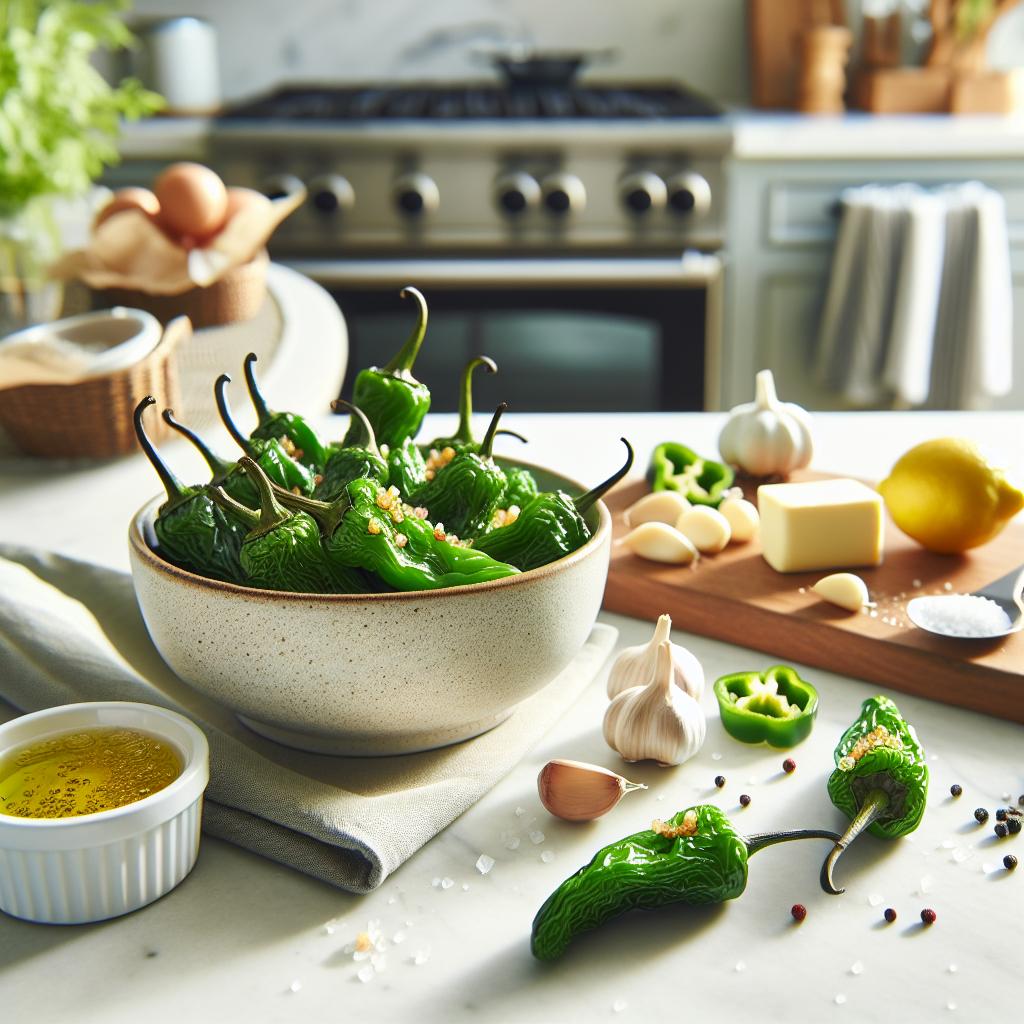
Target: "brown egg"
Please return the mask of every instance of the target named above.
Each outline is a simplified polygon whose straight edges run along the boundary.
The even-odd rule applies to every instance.
[[[115,214],[129,210],[138,210],[151,218],[156,218],[160,213],[160,204],[155,194],[147,189],[135,187],[127,187],[116,191],[109,203],[96,214],[93,224],[93,230]]]
[[[159,222],[168,234],[179,237],[184,247],[191,247],[197,239],[208,237],[217,232],[224,224],[228,205],[227,191],[221,179],[210,169],[200,164],[184,162],[172,165],[163,171],[155,181],[154,190],[160,205]]]

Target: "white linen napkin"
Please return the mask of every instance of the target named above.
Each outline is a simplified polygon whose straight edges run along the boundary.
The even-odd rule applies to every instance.
[[[575,660],[544,689],[522,703],[507,721],[482,736],[440,750],[388,758],[343,758],[304,753],[279,746],[248,731],[224,708],[190,688],[164,665],[144,626],[129,575],[54,554],[0,545],[0,698],[24,712],[77,701],[131,700],[164,706],[183,713],[203,729],[210,743],[211,777],[204,805],[204,831],[356,894],[369,892],[501,779],[576,700],[601,669],[615,645],[617,629],[598,623]]]

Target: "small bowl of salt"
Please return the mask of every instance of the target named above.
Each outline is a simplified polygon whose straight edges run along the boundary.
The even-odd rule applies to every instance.
[[[920,629],[942,636],[961,639],[995,639],[1020,631],[1024,623],[1024,569],[1010,574],[979,592],[971,594],[947,594],[917,597],[907,603],[906,612],[912,623]]]

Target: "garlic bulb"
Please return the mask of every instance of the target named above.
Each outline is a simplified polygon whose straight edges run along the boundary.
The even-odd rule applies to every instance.
[[[718,553],[725,548],[731,537],[731,526],[725,516],[717,510],[708,506],[698,505],[684,512],[675,525],[677,530],[689,539],[701,553]]]
[[[706,718],[697,701],[672,683],[671,645],[666,641],[659,645],[654,677],[648,685],[633,687],[618,694],[607,708],[604,718],[603,731],[606,742],[627,761],[653,760],[662,765],[677,765],[695,755],[703,744],[706,734]]]
[[[803,408],[795,404],[780,402],[776,395],[773,376],[770,370],[762,370],[756,376],[756,401],[733,408],[719,438],[719,450],[724,460],[754,476],[788,475],[792,471],[809,464],[813,449],[809,416]]]
[[[642,497],[625,511],[624,518],[627,527],[633,528],[647,522],[662,522],[673,526],[682,513],[691,507],[689,501],[677,491],[665,490],[650,493]]]
[[[740,490],[736,488],[736,495],[728,494],[719,506],[718,511],[726,518],[731,528],[731,540],[738,543],[743,543],[751,540],[757,534],[759,527],[759,513],[757,507],[751,502],[743,498]]]
[[[812,590],[824,600],[850,611],[858,611],[870,604],[868,589],[863,579],[855,574],[845,572],[832,574],[823,578],[813,585]]]
[[[672,526],[662,522],[649,521],[641,524],[631,531],[622,541],[633,553],[646,559],[670,564],[687,565],[699,558],[699,553],[691,541]]]
[[[700,661],[686,648],[670,642],[672,623],[671,617],[665,614],[659,617],[653,636],[648,643],[625,648],[616,658],[609,673],[607,692],[609,698],[613,698],[623,691],[632,687],[645,686],[653,679],[657,665],[658,650],[662,643],[669,642],[672,680],[675,685],[699,702],[705,688],[705,675]]]
[[[538,777],[538,791],[542,804],[552,814],[567,821],[590,821],[610,811],[627,793],[641,789],[647,789],[646,785],[633,783],[607,769],[594,765],[571,760],[555,759],[545,765]]]

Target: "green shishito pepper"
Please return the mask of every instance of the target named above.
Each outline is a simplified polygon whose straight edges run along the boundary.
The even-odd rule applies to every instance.
[[[506,510],[515,506],[522,510],[530,500],[539,494],[539,488],[535,479],[530,471],[522,467],[512,466],[504,469],[507,481],[506,490],[501,499],[501,504]]]
[[[374,574],[397,591],[415,591],[439,589],[491,581],[518,574],[515,567],[500,562],[481,552],[448,540],[440,529],[419,516],[412,507],[403,502],[396,488],[384,489],[372,480],[356,480],[349,483],[344,494],[329,504],[275,489],[280,501],[313,517],[319,524],[326,554],[335,564],[358,568]]]
[[[247,438],[233,420],[227,400],[226,387],[231,380],[228,374],[220,374],[215,383],[215,397],[218,410],[223,423],[231,436],[247,456],[255,461],[273,482],[290,490],[297,488],[303,494],[312,495],[316,485],[316,477],[307,467],[293,458],[277,439]],[[238,502],[251,507],[259,504],[259,494],[252,476],[237,468],[228,475],[223,484],[223,489]]]
[[[444,470],[427,481],[408,497],[412,505],[428,508],[432,522],[444,524],[448,532],[464,538],[477,536],[488,527],[507,484],[506,476],[493,460],[492,447],[499,420],[508,406],[502,402],[496,410],[478,450],[467,447],[455,456]]]
[[[841,854],[860,833],[866,830],[879,837],[892,839],[907,835],[918,827],[925,811],[929,778],[925,755],[914,729],[903,718],[894,702],[884,695],[864,700],[860,715],[842,736],[834,752],[836,766],[827,783],[829,796],[835,806],[851,819],[851,823],[822,867],[821,883],[826,892],[837,895],[845,890],[835,888],[832,878],[833,869]]]
[[[719,678],[714,685],[714,692],[719,704],[722,725],[731,736],[745,743],[765,743],[778,748],[788,748],[802,741],[810,734],[818,708],[817,690],[789,666],[779,665],[760,673],[754,671],[731,674]]]
[[[247,524],[249,528],[241,547],[240,560],[248,585],[262,589],[303,593],[349,592],[349,579],[358,579],[352,573],[339,573],[326,557],[322,548],[318,524],[306,513],[289,511],[276,501],[270,479],[255,461],[244,455],[239,461],[240,468],[252,477],[260,496],[260,509],[257,513],[229,497],[222,488],[213,488],[211,493],[215,501]]]
[[[533,922],[531,946],[534,957],[547,961],[557,959],[579,933],[592,929],[631,909],[651,909],[676,903],[695,905],[720,903],[740,896],[746,888],[749,856],[768,846],[792,840],[812,838],[837,839],[832,831],[808,830],[741,836],[720,808],[704,803],[679,812],[666,822],[655,820],[651,827],[602,848],[589,863],[563,882],[541,907]]]
[[[418,322],[408,340],[384,368],[373,367],[361,370],[356,378],[351,402],[363,410],[373,427],[378,443],[392,448],[417,434],[430,405],[430,391],[412,375],[412,369],[425,335],[428,316],[426,301],[417,289],[411,286],[403,289],[400,294],[403,298],[409,296],[415,299],[419,307]],[[356,442],[358,429],[354,424],[342,444],[347,446]]]
[[[628,452],[626,462],[616,473],[584,495],[574,498],[562,491],[542,492],[526,502],[515,521],[489,531],[474,541],[475,548],[525,571],[547,564],[574,552],[591,538],[591,531],[582,517],[610,488],[627,474],[633,463],[633,450],[627,439],[621,438]]]
[[[689,448],[674,442],[666,442],[657,446],[653,451],[648,472],[648,479],[653,491],[670,490],[677,491],[691,503],[717,507],[734,481],[734,471],[725,464],[702,458]]]
[[[255,378],[253,366],[257,359],[256,353],[250,353],[245,356],[244,370],[248,391],[258,418],[258,424],[251,434],[253,439],[273,440],[288,439],[293,447],[296,460],[318,473],[322,470],[327,460],[328,450],[316,433],[302,417],[290,412],[274,412],[269,409]]]
[[[400,444],[389,449],[387,454],[388,484],[397,487],[402,494],[411,494],[426,483],[427,477],[425,460],[413,438],[409,437]]]
[[[167,499],[158,510],[154,528],[160,555],[181,568],[215,579],[237,583],[245,580],[239,556],[244,532],[238,521],[214,505],[204,487],[186,487],[179,481],[160,456],[146,433],[142,420],[144,410],[157,402],[153,396],[145,396],[134,409],[134,426],[139,443],[165,488]]]
[[[333,449],[323,469],[322,478],[314,493],[319,500],[330,502],[340,495],[351,480],[359,478],[373,479],[385,485],[389,474],[388,465],[378,447],[373,429],[364,413],[358,408],[343,400],[337,400],[331,404],[334,411],[347,410],[351,413],[351,425],[347,436],[351,436],[355,430],[355,441],[342,447]]]

